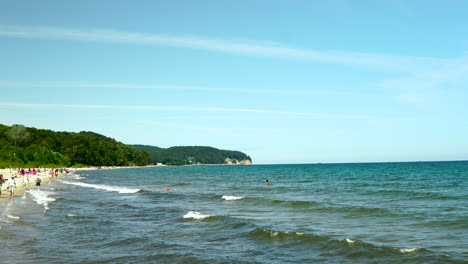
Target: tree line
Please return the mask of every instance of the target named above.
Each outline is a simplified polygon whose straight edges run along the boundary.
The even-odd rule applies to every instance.
[[[168,165],[209,164],[224,164],[228,158],[234,161],[251,160],[250,156],[238,151],[221,150],[212,147],[194,146],[162,148],[144,145],[126,145],[111,138],[92,132],[83,131],[78,133],[70,132],[56,132],[49,130],[32,128],[19,125],[7,126],[0,124],[0,168],[17,167],[28,167],[32,168],[43,167],[75,167],[98,166],[141,166],[160,163]]]
[[[150,164],[151,160],[148,153],[144,151],[138,150],[115,140],[96,133],[83,131],[78,133],[68,132],[55,132],[50,130],[31,128],[20,125],[14,125],[11,127],[0,124],[0,168],[13,167],[73,167],[96,166],[130,166],[135,165],[140,166]]]

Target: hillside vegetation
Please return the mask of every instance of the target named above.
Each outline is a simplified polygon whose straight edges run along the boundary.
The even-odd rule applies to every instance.
[[[31,128],[20,125],[6,126],[0,124],[0,168],[15,167],[73,167],[96,166],[141,166],[160,163],[168,165],[209,164],[224,164],[228,163],[238,164],[242,161],[251,161],[250,157],[243,153],[238,151],[221,150],[211,147],[205,147],[195,146],[163,148],[143,145],[126,145],[111,138],[92,132],[83,131],[78,133],[70,132],[55,132],[50,130]]]
[[[144,151],[138,150],[115,140],[93,132],[81,132],[77,133],[67,132],[56,132],[49,130],[30,128],[19,125],[8,126],[0,125],[0,167],[60,167],[103,166],[119,166],[146,165],[152,163],[148,153]]]
[[[246,160],[251,162],[251,158],[247,155],[239,151],[220,150],[212,147],[202,146],[182,146],[166,148],[162,148],[144,145],[130,145],[137,149],[147,151],[149,154],[153,164],[161,163],[169,165],[205,164],[226,164],[226,159],[231,159],[234,163]]]

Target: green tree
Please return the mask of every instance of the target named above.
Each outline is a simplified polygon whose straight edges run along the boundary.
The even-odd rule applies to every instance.
[[[29,138],[29,134],[27,131],[26,127],[22,125],[13,125],[6,133],[7,136],[11,138],[15,142],[15,146],[22,146],[27,142]]]

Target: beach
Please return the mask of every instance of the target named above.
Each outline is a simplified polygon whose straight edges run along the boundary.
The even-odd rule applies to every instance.
[[[10,169],[0,169],[0,175],[3,175],[4,182],[1,187],[0,203],[4,202],[8,202],[12,197],[21,197],[26,195],[26,191],[33,189],[38,189],[36,185],[36,180],[38,177],[41,181],[41,187],[55,181],[57,179],[65,176],[69,173],[76,173],[82,171],[105,170],[125,169],[132,168],[159,167],[155,165],[149,166],[122,166],[118,167],[114,166],[95,166],[80,168],[65,168],[59,169],[59,171],[56,175],[52,176],[52,172],[56,168],[40,168],[24,169],[26,174],[22,175],[18,168]],[[15,187],[14,195],[10,196],[9,182],[12,177],[14,177],[16,183]],[[28,182],[26,185],[24,182],[24,178],[28,178]],[[28,170],[35,171],[35,175],[31,172],[27,174]]]
[[[1,187],[0,203],[3,202],[8,202],[12,198],[25,196],[26,191],[33,189],[37,189],[36,183],[36,179],[40,178],[41,182],[41,186],[46,185],[54,181],[58,178],[64,177],[68,174],[64,171],[73,172],[84,170],[94,170],[98,168],[92,167],[91,168],[87,168],[69,169],[71,168],[64,169],[56,175],[52,177],[52,172],[53,168],[41,168],[36,170],[34,175],[31,171],[31,173],[26,173],[23,175],[16,169],[0,169],[0,174],[2,174],[5,181]],[[10,193],[9,184],[13,176],[16,182],[15,186],[14,193],[11,197]],[[25,177],[28,179],[28,183],[26,185],[24,182]],[[29,169],[25,169],[26,172]]]

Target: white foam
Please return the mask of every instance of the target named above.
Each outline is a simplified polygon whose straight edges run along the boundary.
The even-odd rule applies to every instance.
[[[414,252],[418,250],[418,248],[402,248],[404,249],[400,249],[398,250],[402,253],[409,253]]]
[[[352,244],[356,242],[356,240],[351,240],[353,239],[346,238],[345,241],[350,244]]]
[[[19,220],[21,218],[19,216],[9,215],[11,214],[6,214],[7,217],[13,219]]]
[[[76,217],[79,215],[73,214],[67,214],[68,217]]]
[[[48,196],[55,193],[51,192],[38,190],[30,190],[26,192],[29,193],[32,197],[34,201],[38,204],[43,206],[45,210],[48,210],[49,208],[48,206],[50,202],[52,202],[56,200],[57,199],[52,197]]]
[[[80,182],[72,182],[61,180],[62,183],[73,185],[90,188],[100,189],[104,190],[117,192],[122,193],[135,193],[141,190],[140,189],[123,187],[118,186],[114,186],[102,185],[92,184]]]
[[[80,175],[78,173],[76,176],[75,174],[73,178],[77,180],[83,179],[85,178]]]
[[[223,195],[221,198],[225,200],[239,200],[244,198],[246,197],[235,196]]]
[[[213,215],[205,215],[195,211],[189,211],[188,213],[183,216],[183,218],[190,218],[199,220],[197,219],[203,219],[211,216]]]

